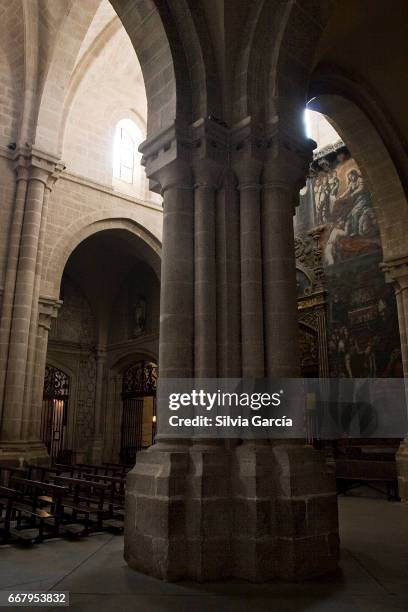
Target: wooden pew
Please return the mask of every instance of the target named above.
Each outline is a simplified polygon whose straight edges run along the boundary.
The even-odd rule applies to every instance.
[[[10,530],[12,511],[13,503],[16,495],[16,491],[7,487],[0,486],[0,542],[3,543],[9,539],[10,535]]]
[[[378,492],[384,495],[384,491],[380,487],[381,484],[385,485],[388,500],[398,500],[398,481],[396,463],[388,460],[383,461],[371,459],[367,460],[361,459],[336,459],[336,477],[339,492],[345,494],[350,490],[359,486],[365,485]]]
[[[76,464],[76,467],[84,471],[98,475],[110,476],[125,477],[127,472],[125,466],[119,465],[105,464],[101,465],[87,464]]]
[[[125,479],[121,477],[92,474],[84,472],[81,477],[89,481],[106,483],[107,487],[105,499],[110,500],[109,513],[103,520],[103,528],[110,529],[118,532],[122,532],[124,528],[124,515],[125,493]]]
[[[64,487],[24,478],[13,477],[10,483],[15,491],[15,495],[12,505],[12,514],[17,523],[16,528],[10,529],[10,533],[17,538],[28,543],[41,542],[46,537],[54,537],[58,535],[62,516],[62,500],[67,491]]]
[[[103,522],[104,518],[110,518],[112,514],[112,504],[109,498],[110,485],[99,481],[91,480],[86,480],[82,478],[73,478],[55,475],[53,478],[54,482],[68,488],[69,494],[63,501],[63,512],[69,511],[71,517],[74,522],[84,522],[85,532],[89,532],[91,528],[91,516],[96,518],[96,527],[98,530],[103,528]],[[83,515],[85,519],[79,520],[77,515]]]

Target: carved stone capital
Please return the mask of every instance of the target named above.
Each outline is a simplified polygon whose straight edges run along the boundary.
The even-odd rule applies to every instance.
[[[160,187],[160,193],[164,196],[165,192],[171,189],[176,189],[190,191],[193,189],[192,167],[186,162],[179,159],[174,159],[171,163],[167,164],[155,173],[155,179]]]
[[[146,175],[150,181],[151,188],[155,191],[159,191],[165,188],[164,181],[168,182],[167,175],[174,173],[174,167],[181,165],[188,165],[195,170],[208,164],[223,167],[228,157],[228,138],[229,132],[227,127],[213,117],[199,119],[191,126],[181,126],[174,123],[154,135],[140,145],[139,150],[142,154],[142,163],[145,167]]]
[[[49,331],[51,327],[52,319],[56,318],[61,307],[63,303],[61,300],[45,297],[40,297],[39,302],[39,319],[38,323],[39,327],[43,328],[48,331]]]
[[[264,126],[256,122],[251,117],[247,117],[232,128],[230,134],[230,149],[231,163],[233,167],[238,169],[246,164],[250,160],[261,165],[264,162],[266,150],[266,143]]]
[[[17,180],[24,180],[28,181],[35,180],[42,182],[47,189],[51,190],[60,174],[64,170],[65,166],[60,159],[32,146],[20,148],[15,152],[14,159],[14,168],[17,175]]]
[[[400,291],[404,291],[408,289],[408,256],[385,262],[379,265],[385,274],[386,282],[394,284],[396,292]]]

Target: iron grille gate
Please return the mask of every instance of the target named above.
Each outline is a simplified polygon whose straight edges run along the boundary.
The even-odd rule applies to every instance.
[[[123,400],[122,426],[121,437],[121,448],[120,459],[122,463],[130,464],[135,462],[136,454],[142,448],[143,430],[143,397],[137,397],[133,398],[127,398]]]
[[[45,372],[41,422],[41,437],[51,457],[56,459],[63,449],[64,433],[67,420],[67,416],[69,392],[69,377],[62,371],[47,364]]]
[[[132,366],[125,371],[123,375],[122,397],[123,405],[121,431],[121,442],[120,459],[122,463],[129,464],[134,464],[136,459],[136,453],[142,449],[143,443],[144,401],[145,397],[152,396],[155,398],[156,393],[157,375],[157,366],[149,362],[141,362]],[[155,400],[154,403],[153,415],[155,415]],[[152,435],[154,435],[154,427],[152,427]],[[153,416],[153,426],[155,418]]]

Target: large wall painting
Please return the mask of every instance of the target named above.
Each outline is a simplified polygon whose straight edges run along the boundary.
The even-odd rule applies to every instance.
[[[306,188],[302,191],[300,207],[295,219],[295,235],[300,236],[318,232],[327,296],[327,333],[330,377],[402,377],[402,366],[397,314],[393,288],[385,283],[384,274],[379,266],[383,259],[379,230],[370,192],[358,166],[343,143],[339,143],[318,153],[312,165]],[[298,291],[302,279],[298,277]]]

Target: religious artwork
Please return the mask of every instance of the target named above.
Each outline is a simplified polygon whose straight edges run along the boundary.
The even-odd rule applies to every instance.
[[[145,331],[146,325],[146,301],[142,296],[137,296],[133,304],[133,326],[132,333],[133,337],[140,335]]]
[[[350,258],[375,252],[381,249],[379,231],[369,191],[362,175],[355,161],[343,150],[330,160],[324,158],[312,170],[311,179],[315,218],[317,225],[325,225],[325,230],[321,237],[321,245],[323,256],[323,260],[326,266],[332,265]]]
[[[380,267],[383,258],[378,226],[370,192],[359,168],[342,141],[324,150],[318,151],[312,164],[306,188],[301,195],[301,210],[295,220],[295,246],[297,262],[297,287],[299,308],[305,308],[305,295],[313,294],[314,288],[307,285],[307,276],[299,268],[307,263],[308,268],[313,267],[311,262],[305,259],[306,249],[301,245],[310,243],[310,235],[317,240],[316,254],[320,254],[327,304],[327,337],[329,372],[330,377],[402,377],[402,365],[398,321],[394,291],[386,282]],[[300,341],[303,348],[305,344],[304,331],[300,331]]]
[[[347,262],[327,269],[327,285],[331,290],[329,298],[329,354],[332,375],[338,377],[382,377],[395,376],[399,370],[397,352],[402,369],[397,315],[394,292],[392,287],[386,284],[379,266],[382,259],[381,252],[375,255],[357,258],[351,265]],[[390,366],[391,355],[394,357]]]

